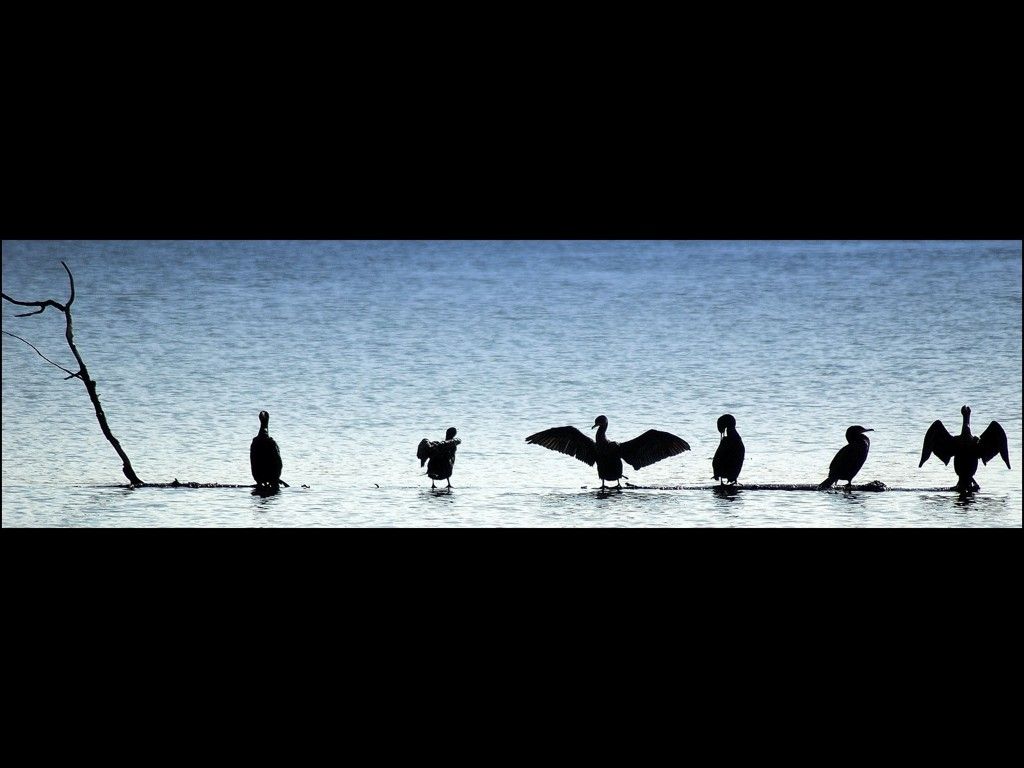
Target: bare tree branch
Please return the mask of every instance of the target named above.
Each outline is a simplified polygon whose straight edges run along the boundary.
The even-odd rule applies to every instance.
[[[127,455],[110,429],[96,389],[96,383],[90,376],[86,365],[74,341],[72,316],[70,309],[76,295],[73,276],[65,261],[60,261],[68,275],[70,286],[70,297],[65,305],[50,299],[43,301],[33,301],[29,302],[16,300],[4,293],[0,294],[3,299],[20,306],[33,306],[38,307],[37,311],[17,315],[18,318],[42,313],[47,308],[51,306],[59,310],[65,315],[66,325],[65,337],[70,348],[80,367],[77,375],[45,358],[33,345],[26,341],[42,357],[52,364],[69,374],[68,378],[77,377],[83,381],[93,405],[101,430],[106,438],[111,444],[123,462],[122,472],[134,486],[146,485],[136,474]]]
[[[65,380],[76,377],[80,377],[80,373],[75,373],[54,362],[41,353],[39,349],[25,339],[15,334],[5,331],[1,331],[5,334],[22,341],[32,348],[39,356],[52,365],[69,374],[69,375]],[[31,315],[36,313],[27,313]],[[24,315],[16,315],[19,316],[26,316]]]
[[[37,314],[41,314],[47,307],[52,306],[66,314],[75,298],[75,287],[72,273],[64,261],[60,261],[69,277],[71,294],[67,304],[62,304],[50,299],[43,301],[21,301],[13,298],[5,293],[0,294],[2,298],[14,304],[22,306],[35,306],[39,308],[36,311],[15,315],[17,317],[25,317]]]
[[[2,293],[2,298],[14,304],[22,306],[35,306],[40,307],[35,311],[16,315],[16,317],[25,317],[42,313],[47,307],[52,306],[65,313],[66,306],[52,300],[48,300],[41,302],[28,302],[16,300],[5,293]]]
[[[66,310],[69,310],[75,298],[75,288],[73,276],[67,264],[62,259],[61,263],[68,275],[70,284],[70,297],[67,302],[66,306]]]

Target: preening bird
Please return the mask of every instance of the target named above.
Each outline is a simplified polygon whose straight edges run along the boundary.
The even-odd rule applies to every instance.
[[[425,438],[419,443],[417,450],[417,457],[421,462],[421,468],[425,463],[428,468],[426,474],[432,479],[432,488],[437,488],[433,481],[444,479],[448,481],[447,487],[451,488],[450,478],[452,474],[457,447],[462,441],[456,438],[457,430],[453,426],[447,429],[444,441],[430,441]]]
[[[572,426],[557,427],[536,433],[526,438],[527,443],[536,444],[574,457],[591,466],[596,463],[603,490],[607,481],[617,481],[617,488],[621,488],[620,480],[623,476],[623,459],[636,470],[691,449],[689,443],[672,434],[652,429],[631,440],[621,443],[607,440],[608,419],[600,414],[591,428],[597,427],[596,441]]]
[[[257,435],[252,440],[250,450],[250,460],[252,475],[258,487],[271,487],[276,488],[279,484],[289,488],[287,483],[281,480],[282,461],[278,444],[268,433],[269,415],[268,411],[260,411],[259,418],[261,426]]]
[[[847,480],[846,490],[852,486],[852,480],[865,463],[870,446],[870,440],[864,433],[874,431],[858,425],[848,427],[846,433],[847,445],[841,448],[836,454],[830,465],[828,477],[818,486],[822,490],[832,487],[839,480]]]
[[[712,461],[713,465],[714,479],[735,484],[742,468],[745,454],[745,447],[741,438],[736,429],[736,420],[730,413],[720,416],[717,422],[717,427],[721,437],[719,445]]]
[[[944,426],[941,420],[934,421],[926,432],[919,469],[933,453],[948,466],[951,456],[954,460],[954,469],[958,477],[958,482],[954,489],[960,491],[975,491],[981,489],[974,479],[978,466],[979,459],[985,464],[999,454],[1008,468],[1010,468],[1006,433],[998,422],[992,421],[980,436],[973,436],[970,427],[971,408],[965,404],[961,409],[963,419],[961,433],[956,436],[951,435]]]

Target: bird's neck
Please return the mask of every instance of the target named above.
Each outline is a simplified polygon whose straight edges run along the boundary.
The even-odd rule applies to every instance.
[[[961,432],[961,436],[967,437],[971,437],[970,420],[969,415],[963,415],[963,423]]]
[[[606,425],[600,425],[598,429],[596,436],[596,443],[606,443],[607,441],[606,435],[607,427]]]

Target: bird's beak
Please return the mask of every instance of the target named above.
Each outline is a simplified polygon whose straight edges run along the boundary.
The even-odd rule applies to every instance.
[[[868,428],[870,429],[865,429],[862,431],[867,432],[874,431],[873,428]]]
[[[597,427],[598,425],[595,423],[596,424],[592,425],[591,429],[593,429]]]

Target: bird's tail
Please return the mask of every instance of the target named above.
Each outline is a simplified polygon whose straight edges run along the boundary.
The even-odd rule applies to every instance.
[[[818,489],[821,490],[825,490],[829,488],[834,485],[838,478],[829,475],[826,479],[819,484]]]
[[[278,479],[278,483],[282,486],[286,487],[287,488],[291,486],[288,483],[281,479]]]

